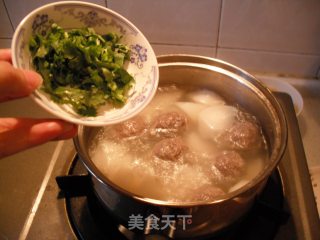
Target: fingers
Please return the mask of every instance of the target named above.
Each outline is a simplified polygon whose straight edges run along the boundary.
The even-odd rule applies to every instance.
[[[26,119],[4,118],[0,120],[0,158],[10,155],[34,146],[39,145],[52,140],[61,140],[70,138],[76,135],[77,131],[77,127],[70,123],[65,122],[61,120],[54,120],[50,119],[44,120]],[[10,49],[0,49],[0,102],[8,100],[27,96],[32,93],[35,89],[41,85],[42,79],[40,75],[33,71],[18,69],[14,68],[11,64],[12,62]]]
[[[11,50],[9,49],[0,49],[0,61],[5,61],[11,63],[12,63],[11,52]]]
[[[0,61],[0,102],[8,100],[27,96],[31,93],[42,83],[42,79],[40,75],[32,71],[26,70],[17,69],[12,66],[9,62],[4,61]],[[1,57],[1,52],[0,55]]]
[[[48,141],[57,140],[61,140],[71,138],[76,135],[77,131],[77,126],[73,124],[60,120],[48,119],[47,120],[33,119],[2,118],[0,122],[0,158],[19,152],[24,150],[44,143]]]

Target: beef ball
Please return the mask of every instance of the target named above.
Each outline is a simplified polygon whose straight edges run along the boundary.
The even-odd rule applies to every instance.
[[[228,148],[230,149],[241,150],[250,150],[255,149],[261,147],[262,141],[263,140],[260,128],[259,127],[256,123],[249,121],[239,121],[234,124],[231,128],[227,130],[218,137],[217,140],[218,144]]]
[[[186,145],[183,142],[180,137],[176,137],[174,138],[168,138],[164,139],[157,143],[155,145],[153,149],[153,154],[157,157],[164,160],[168,160],[173,161],[178,160],[181,155],[182,155],[183,151],[187,149]]]
[[[145,130],[147,127],[142,117],[137,116],[126,121],[115,125],[114,127],[114,131],[116,135],[120,138],[124,138],[140,136]]]
[[[209,186],[203,186],[198,189],[194,192],[193,196],[191,196],[191,201],[208,201],[212,200],[217,197],[222,195],[226,193],[220,188],[215,186],[211,186],[211,185]]]
[[[222,175],[224,179],[230,178],[229,180],[233,179],[232,180],[240,175],[244,168],[244,163],[245,165],[244,159],[242,158],[240,154],[235,151],[223,151],[223,152],[219,154],[215,157],[213,165]]]
[[[172,111],[174,112],[168,112],[160,115],[155,119],[153,121],[152,126],[151,124],[150,134],[155,136],[162,137],[162,136],[167,137],[172,137],[186,130],[187,122],[187,118],[185,114],[183,113]]]

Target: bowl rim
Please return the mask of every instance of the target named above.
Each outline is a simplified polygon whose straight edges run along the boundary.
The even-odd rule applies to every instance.
[[[156,54],[155,53],[150,43],[143,33],[129,20],[120,14],[115,11],[111,9],[94,3],[79,1],[60,1],[46,4],[34,9],[30,12],[21,20],[16,29],[13,36],[11,45],[12,57],[12,63],[14,67],[19,68],[19,62],[17,56],[17,42],[19,36],[26,22],[28,21],[39,12],[48,9],[52,9],[53,7],[66,5],[85,6],[90,7],[94,9],[98,9],[102,11],[112,15],[119,19],[126,24],[138,34],[142,38],[145,43],[149,53],[152,57],[152,61],[155,61],[154,77],[152,83],[152,89],[151,87],[147,98],[139,104],[139,107],[133,112],[129,112],[129,114],[125,114],[124,117],[117,118],[113,120],[106,121],[94,119],[81,119],[81,116],[70,116],[66,114],[64,110],[56,111],[52,109],[38,97],[36,91],[40,91],[37,89],[31,93],[30,97],[40,106],[48,112],[57,117],[67,121],[75,124],[96,127],[108,125],[118,123],[126,120],[133,117],[143,110],[150,102],[154,96],[159,82],[159,72]],[[107,119],[107,117],[103,117],[103,119]],[[54,104],[58,105],[57,103]]]

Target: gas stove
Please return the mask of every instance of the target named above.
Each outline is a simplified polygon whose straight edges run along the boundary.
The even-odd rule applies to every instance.
[[[288,140],[286,152],[277,169],[270,178],[261,196],[256,202],[251,210],[245,217],[218,234],[211,236],[190,236],[190,239],[213,239],[217,240],[224,239],[296,239],[300,240],[311,239],[320,239],[320,224],[304,151],[297,121],[291,99],[288,95],[281,93],[275,93],[285,112],[288,124]],[[112,213],[106,212],[92,193],[88,181],[87,172],[76,154],[72,143],[61,143],[55,153],[54,160],[49,166],[45,180],[39,191],[38,197],[20,235],[20,239],[133,239],[166,239],[166,237],[158,235],[152,235],[146,236],[140,233],[136,233],[118,224]]]

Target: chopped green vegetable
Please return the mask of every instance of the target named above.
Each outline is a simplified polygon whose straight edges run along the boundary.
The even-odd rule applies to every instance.
[[[93,29],[89,28],[66,31],[56,24],[52,24],[51,28],[45,36],[38,34],[32,36],[29,43],[29,47],[32,57],[32,61],[36,69],[42,76],[44,80],[42,89],[50,95],[53,101],[62,104],[71,104],[74,110],[79,114],[85,116],[96,116],[98,107],[108,102],[116,106],[122,106],[127,100],[127,93],[134,83],[134,79],[124,68],[125,61],[129,59],[130,52],[128,47],[119,43],[121,38],[112,32],[102,36],[95,33]]]

